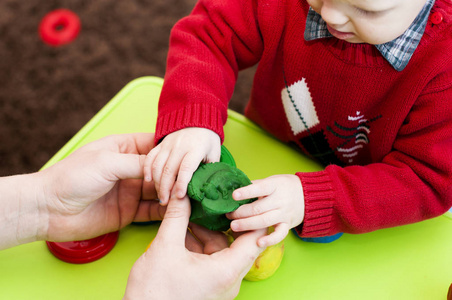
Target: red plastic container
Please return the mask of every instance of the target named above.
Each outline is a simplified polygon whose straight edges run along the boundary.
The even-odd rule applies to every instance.
[[[118,239],[119,231],[110,233],[91,239],[81,241],[59,242],[46,242],[50,252],[63,261],[70,263],[79,264],[88,263],[99,259],[107,254],[115,245]]]

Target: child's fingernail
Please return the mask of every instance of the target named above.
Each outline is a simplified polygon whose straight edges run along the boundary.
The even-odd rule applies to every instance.
[[[241,193],[239,192],[234,192],[234,198],[236,199],[240,199],[241,195]]]
[[[150,182],[151,181],[151,177],[150,176],[146,176],[145,179],[145,181]]]
[[[238,229],[238,225],[235,223],[231,223],[231,225],[230,226],[233,231],[239,230]]]

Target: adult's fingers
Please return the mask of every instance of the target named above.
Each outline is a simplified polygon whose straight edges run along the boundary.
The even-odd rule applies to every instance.
[[[191,223],[190,227],[193,234],[200,242],[203,246],[203,254],[211,254],[221,250],[228,247],[229,245],[227,237],[223,232],[217,231],[212,231],[202,226]]]
[[[231,245],[229,249],[225,249],[226,251],[219,252],[220,255],[225,255],[229,256],[223,260],[227,261],[230,268],[234,270],[243,278],[249,270],[254,262],[258,256],[265,248],[259,247],[257,243],[258,239],[266,235],[266,229],[256,230],[257,231],[248,232],[239,236]]]
[[[134,139],[134,141],[138,154],[145,154],[149,153],[151,149],[155,146],[154,141],[154,133],[133,133],[132,136]]]
[[[154,146],[154,133],[132,133],[130,134],[123,134],[113,135],[114,141],[116,143],[119,145],[119,151],[122,153],[130,153],[145,154],[149,153]]]
[[[142,200],[157,200],[158,198],[157,192],[156,189],[155,184],[152,180],[151,182],[145,181],[143,179],[142,184]]]
[[[122,153],[147,154],[154,146],[154,133],[133,133],[131,134],[121,134],[111,135],[101,138],[86,145],[76,151],[97,150],[109,150]]]
[[[107,154],[102,158],[106,160],[104,164],[111,174],[117,179],[124,179],[143,178],[143,168],[145,157],[145,155],[113,153],[112,152]]]
[[[178,199],[172,195],[169,201],[168,206],[166,210],[164,218],[157,234],[157,238],[161,239],[165,243],[177,244],[176,246],[184,247],[186,234],[189,220],[190,212],[190,205],[188,197],[184,197],[183,199]]]
[[[146,201],[140,201],[133,221],[135,222],[139,222],[158,221],[163,220],[167,207],[165,206],[161,206],[158,201],[154,200],[150,200]]]
[[[195,237],[191,231],[192,230],[187,230],[186,240],[185,241],[185,245],[186,249],[192,252],[203,254],[204,247],[202,243]]]

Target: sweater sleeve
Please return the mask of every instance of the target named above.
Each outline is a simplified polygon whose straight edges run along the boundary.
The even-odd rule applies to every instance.
[[[223,126],[227,119],[227,107],[233,92],[239,70],[256,64],[262,53],[263,45],[256,19],[256,1],[232,0],[228,1],[216,0],[200,0],[190,15],[179,21],[171,31],[166,73],[159,103],[159,110],[155,138],[157,142],[171,132],[187,127],[201,127],[211,129],[219,135],[222,141],[224,137]]]
[[[452,89],[450,76],[438,77],[435,81],[434,87],[424,92],[413,107],[399,131],[392,150],[382,161],[363,166],[340,167],[335,165],[330,165],[323,171],[312,173],[297,173],[303,185],[306,210],[304,223],[295,229],[299,235],[309,237],[332,235],[339,232],[343,232],[355,234],[369,232],[379,229],[413,223],[438,216],[446,212],[452,205]]]

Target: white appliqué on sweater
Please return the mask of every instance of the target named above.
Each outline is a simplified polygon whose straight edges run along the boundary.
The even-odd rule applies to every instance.
[[[319,124],[319,120],[315,108],[309,89],[304,78],[289,86],[281,91],[282,101],[287,119],[291,127],[292,131],[295,135],[308,130],[318,124]]]
[[[345,159],[348,159],[348,163],[353,163],[354,157],[358,155],[359,150],[363,148],[363,144],[369,144],[368,134],[370,133],[370,129],[366,126],[369,121],[362,115],[360,111],[356,111],[356,116],[348,116],[348,121],[357,122],[359,125],[355,128],[356,132],[354,134],[354,145],[348,148],[339,148],[337,149],[342,155]]]

